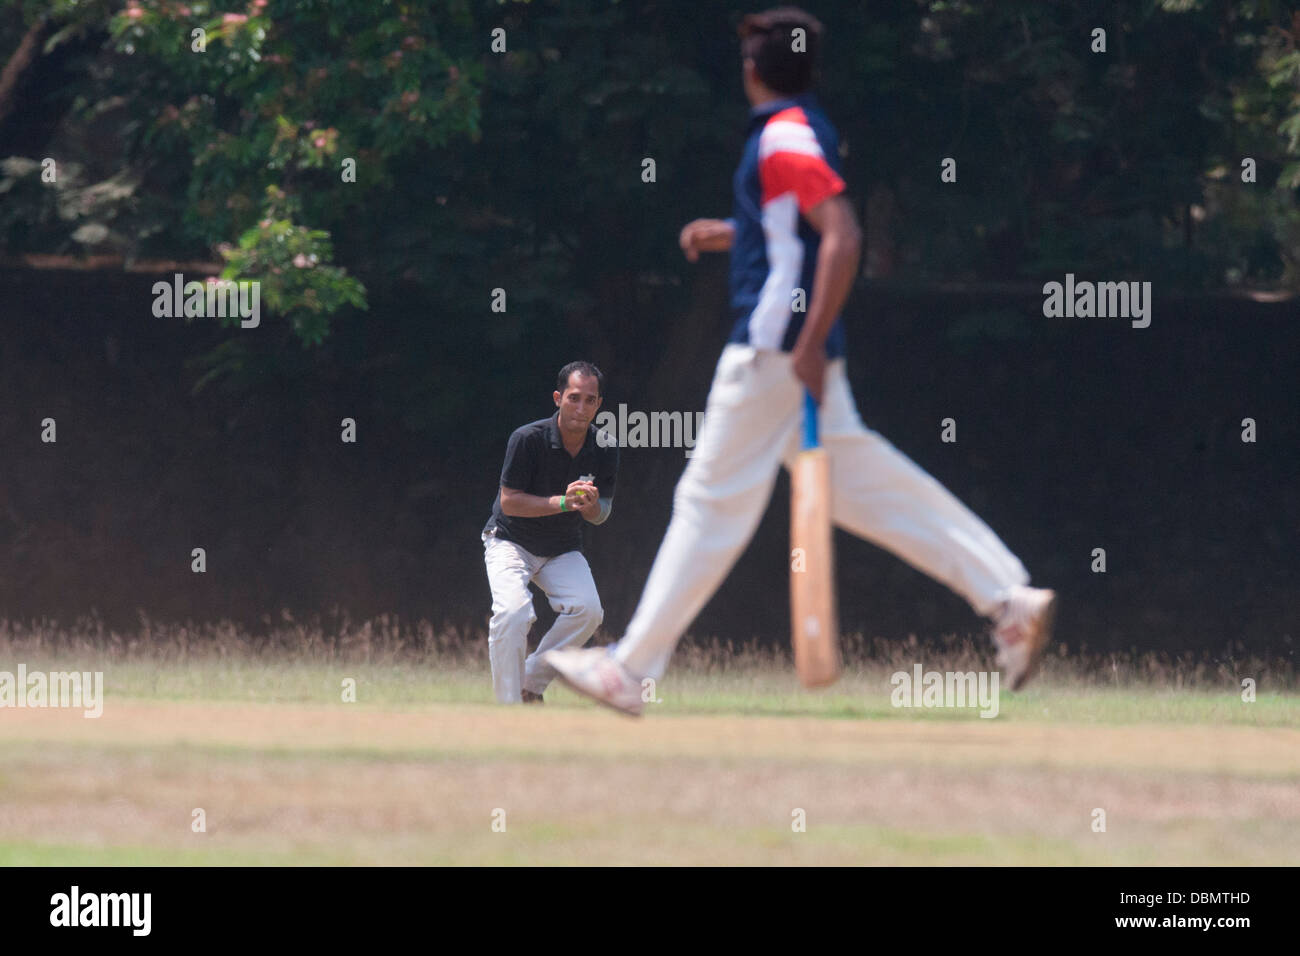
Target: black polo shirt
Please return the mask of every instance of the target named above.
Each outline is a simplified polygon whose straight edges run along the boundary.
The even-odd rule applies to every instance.
[[[617,440],[607,432],[598,440],[599,429],[590,424],[584,445],[576,456],[571,457],[563,445],[557,422],[558,413],[552,416],[520,427],[510,436],[500,480],[502,486],[534,495],[547,496],[562,494],[570,483],[585,475],[592,475],[602,500],[613,498],[618,465]],[[502,539],[513,541],[534,555],[548,557],[583,548],[582,525],[589,523],[575,512],[533,517],[508,516],[501,511],[499,488],[493,503],[492,514],[484,529]]]

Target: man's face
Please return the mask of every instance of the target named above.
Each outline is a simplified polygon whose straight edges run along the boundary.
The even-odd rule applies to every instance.
[[[553,392],[553,398],[559,410],[559,425],[562,431],[585,431],[599,409],[602,400],[598,392],[598,382],[595,376],[587,375],[576,371],[570,374],[568,385],[563,392],[557,391]]]

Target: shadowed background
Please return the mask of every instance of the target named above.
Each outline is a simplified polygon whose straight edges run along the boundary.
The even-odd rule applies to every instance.
[[[478,534],[488,514],[506,438],[516,424],[546,414],[555,361],[536,360],[532,397],[511,409],[467,413],[463,428],[474,440],[409,431],[372,376],[343,370],[290,385],[273,379],[236,394],[190,395],[183,361],[197,332],[131,308],[149,297],[150,276],[0,272],[6,301],[23,300],[27,319],[5,337],[0,357],[4,391],[0,428],[8,454],[0,520],[11,545],[0,553],[0,597],[7,614],[68,616],[94,608],[119,627],[134,624],[137,607],[164,618],[259,620],[286,607],[300,618],[338,607],[360,616],[389,612],[480,630],[490,605]],[[1284,306],[1210,299],[1156,300],[1151,328],[1138,330],[1117,319],[1045,320],[1038,298],[908,294],[868,285],[854,293],[851,373],[863,417],[984,517],[1021,557],[1035,578],[1064,592],[1061,640],[1100,649],[1222,650],[1236,641],[1251,651],[1289,654],[1300,597],[1296,571],[1296,463],[1294,311]],[[624,448],[615,517],[587,534],[588,552],[613,634],[626,624],[671,511],[671,489],[686,462],[681,449]],[[979,623],[959,599],[891,556],[844,533],[837,536],[843,627],[885,637],[973,631]],[[785,642],[788,629],[788,487],[783,476],[754,543],[693,630],[730,639]],[[713,355],[706,354],[672,387],[629,386],[611,366],[607,406],[649,410],[702,408]],[[372,303],[364,337],[379,344],[398,334],[411,302]],[[208,573],[190,573],[190,548],[206,548]],[[57,420],[58,444],[40,442],[39,421]],[[339,441],[344,416],[358,420],[357,444]],[[957,442],[941,442],[941,419],[955,418]],[[1245,416],[1257,420],[1258,442],[1240,440]],[[1106,548],[1106,574],[1090,571],[1096,547]],[[720,317],[708,335],[715,349],[726,331]]]
[[[725,215],[745,118],[731,4],[571,2],[451,5],[435,13],[365,3],[224,5],[186,19],[170,5],[10,4],[0,14],[0,183],[0,614],[68,618],[94,610],[121,628],[139,615],[258,623],[281,615],[397,613],[483,633],[490,604],[479,542],[510,430],[547,413],[556,368],[577,356],[596,361],[608,375],[607,409],[700,410],[725,333],[725,257],[685,265],[675,239],[688,218]],[[862,277],[847,306],[851,374],[863,418],[975,509],[1022,558],[1037,582],[1062,591],[1061,640],[1072,647],[1293,653],[1298,572],[1296,262],[1300,60],[1285,10],[1265,3],[1055,5],[895,2],[870,11],[809,3],[828,25],[822,98],[846,143],[845,172],[867,236]],[[613,520],[588,537],[612,635],[628,620],[668,518],[682,450],[626,448]],[[980,626],[958,598],[870,545],[839,535],[841,614],[846,630],[927,637]],[[756,540],[693,630],[735,640],[787,641],[786,484],[782,478]],[[259,330],[153,317],[152,273],[123,271],[135,259],[206,259],[266,288]],[[1087,280],[1152,280],[1156,294],[1151,328],[1133,330],[1124,319],[1043,319],[1040,286],[1069,272]],[[209,60],[185,49],[191,19],[211,25]],[[58,158],[60,182],[42,183],[39,161]],[[207,574],[189,572],[191,547],[207,549]],[[357,419],[358,443],[339,442],[341,418]],[[958,159],[958,182],[939,182],[939,161]],[[358,158],[357,183],[339,182],[342,158]],[[58,444],[40,442],[42,418],[57,419]],[[485,51],[496,26],[506,29],[507,53]],[[1093,27],[1108,29],[1107,53],[1089,51]],[[944,417],[957,420],[957,443],[939,441]],[[1256,159],[1257,181],[1241,182],[1241,157]],[[1106,548],[1107,573],[1091,572],[1092,549]],[[1244,417],[1257,420],[1258,442],[1240,441]],[[506,313],[489,311],[494,288],[508,294]],[[643,158],[656,159],[656,181],[642,181]],[[293,267],[296,254],[319,256],[319,267]]]

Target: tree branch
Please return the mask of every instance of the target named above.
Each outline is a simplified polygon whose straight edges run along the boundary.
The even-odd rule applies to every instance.
[[[0,73],[0,123],[3,123],[15,105],[17,89],[23,76],[35,61],[48,26],[46,18],[42,17],[28,29],[18,48]]]

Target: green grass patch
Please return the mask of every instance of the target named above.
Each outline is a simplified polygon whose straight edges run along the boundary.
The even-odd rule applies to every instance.
[[[979,704],[961,708],[893,707],[890,672],[872,669],[851,670],[832,688],[811,692],[802,690],[790,669],[777,664],[705,670],[675,669],[656,687],[658,701],[647,704],[647,713],[794,716],[854,720],[964,721],[990,719],[1021,722],[1222,724],[1261,727],[1300,727],[1300,693],[1264,691],[1245,703],[1237,690],[1204,687],[1178,688],[1154,683],[1107,686],[1044,676],[1020,693],[1000,692],[996,718],[982,718]],[[493,704],[491,681],[487,668],[459,662],[441,665],[437,661],[324,663],[275,658],[190,656],[183,660],[157,661],[146,659],[57,655],[23,659],[29,671],[100,670],[104,672],[106,708],[116,699],[208,702],[281,703],[417,709],[434,704]],[[592,706],[556,683],[547,691],[547,706]],[[343,703],[344,680],[355,681],[356,703]]]

